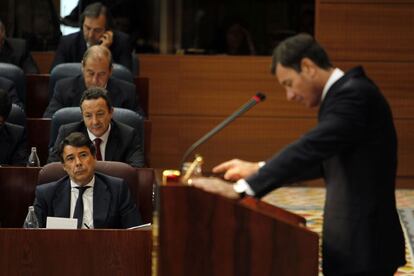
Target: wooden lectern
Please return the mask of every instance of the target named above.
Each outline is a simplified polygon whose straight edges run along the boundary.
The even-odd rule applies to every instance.
[[[176,184],[159,187],[159,231],[157,265],[157,272],[158,276],[227,275],[247,276],[266,275],[318,275],[318,235],[304,227],[305,220],[301,217],[255,199],[248,197],[240,201],[235,201],[188,186]]]

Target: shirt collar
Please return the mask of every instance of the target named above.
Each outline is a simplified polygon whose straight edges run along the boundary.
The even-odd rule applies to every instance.
[[[338,80],[343,76],[344,76],[344,72],[338,68],[335,68],[331,74],[323,89],[323,90],[321,98],[321,102],[324,100],[328,91],[334,83]]]
[[[100,138],[102,141],[102,143],[106,143],[108,139],[110,133],[111,127],[111,123],[110,123],[108,128],[106,132],[100,137],[96,137],[93,133],[88,130],[90,129],[87,129],[88,135],[91,141],[93,141],[97,138]]]
[[[94,175],[90,182],[83,186],[85,186],[94,187],[95,177]],[[74,188],[82,186],[78,184],[71,179],[70,180],[71,188]]]

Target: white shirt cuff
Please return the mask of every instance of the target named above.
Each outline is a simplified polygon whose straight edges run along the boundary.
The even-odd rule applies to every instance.
[[[235,183],[233,187],[236,192],[240,193],[244,192],[248,195],[250,196],[254,196],[255,194],[253,190],[252,190],[250,186],[245,180],[246,179],[240,179]]]

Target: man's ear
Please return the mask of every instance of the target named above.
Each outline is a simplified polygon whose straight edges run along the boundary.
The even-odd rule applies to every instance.
[[[308,76],[313,77],[315,76],[317,70],[316,65],[311,59],[304,57],[301,61],[301,72]]]

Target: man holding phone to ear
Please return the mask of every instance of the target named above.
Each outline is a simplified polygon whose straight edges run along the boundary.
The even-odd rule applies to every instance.
[[[100,44],[106,47],[111,51],[114,63],[120,64],[132,71],[132,60],[131,56],[132,50],[130,41],[128,35],[122,32],[111,30],[112,22],[112,18],[107,7],[100,2],[96,2],[87,6],[82,14],[80,20],[81,26],[81,31],[61,37],[52,66],[52,70],[57,65],[62,63],[77,62],[81,62],[84,52],[91,46]]]

